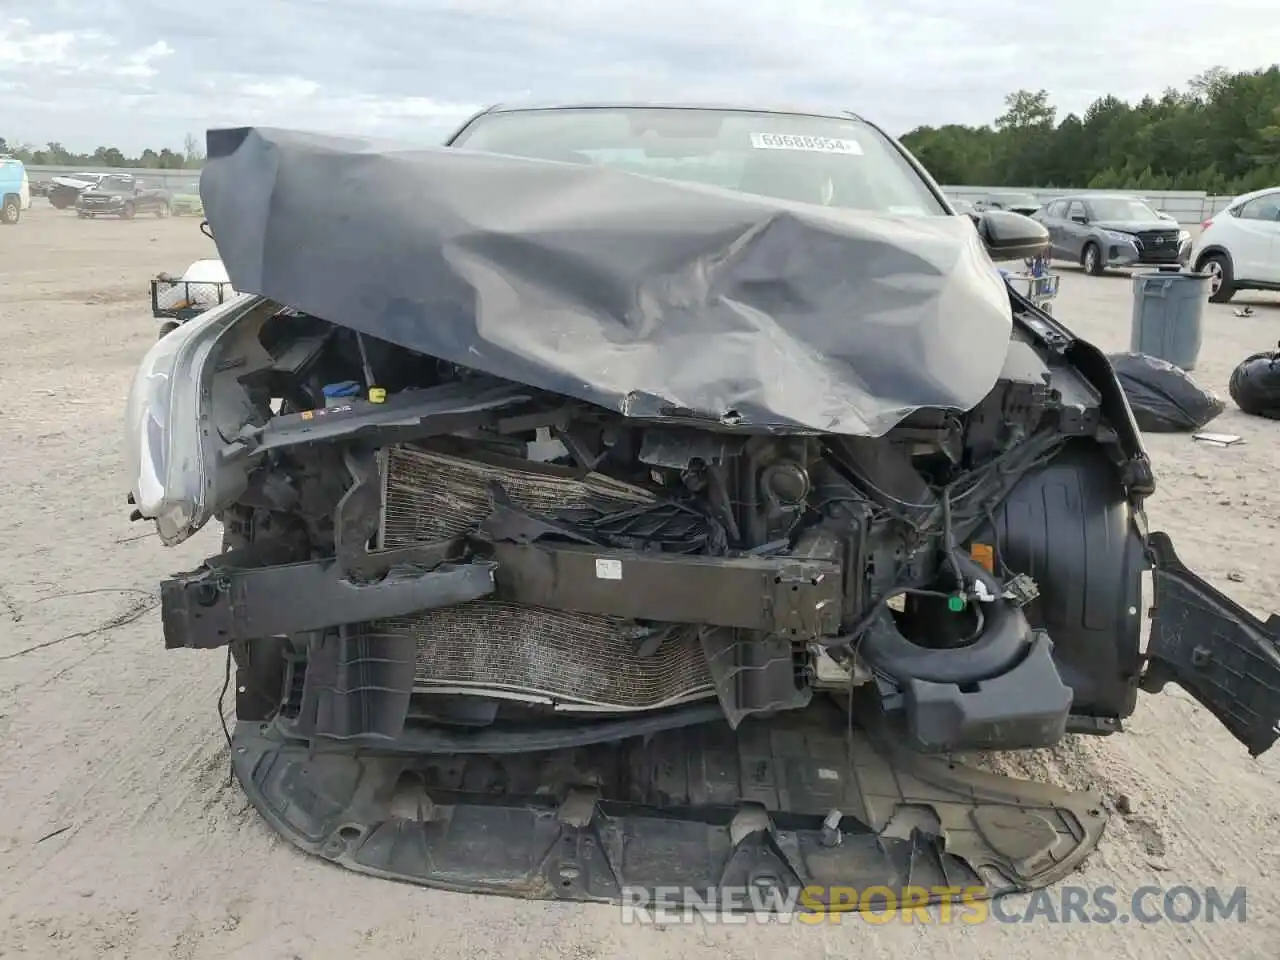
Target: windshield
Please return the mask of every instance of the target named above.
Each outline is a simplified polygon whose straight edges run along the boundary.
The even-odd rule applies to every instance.
[[[883,135],[861,121],[788,114],[684,108],[574,108],[486,114],[476,119],[455,138],[451,146],[530,158],[606,166],[656,177],[699,183],[779,199],[906,216],[942,216],[947,212],[907,160]]]
[[[1089,202],[1096,220],[1105,221],[1151,221],[1160,219],[1159,215],[1152,208],[1142,201],[1128,198],[1093,198]]]

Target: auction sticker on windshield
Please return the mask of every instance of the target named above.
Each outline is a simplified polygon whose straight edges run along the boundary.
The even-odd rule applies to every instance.
[[[859,143],[851,139],[768,133],[750,133],[752,147],[756,149],[775,149],[851,155],[862,155],[863,151]]]

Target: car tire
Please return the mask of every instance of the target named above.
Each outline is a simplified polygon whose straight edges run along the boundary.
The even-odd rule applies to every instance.
[[[1221,252],[1216,252],[1201,257],[1196,266],[1196,272],[1211,274],[1209,302],[1216,303],[1228,303],[1237,291],[1234,281],[1233,265],[1228,254]]]
[[[3,205],[0,209],[0,223],[7,225],[13,225],[18,223],[21,218],[21,207],[17,198],[11,196],[5,198]]]
[[[1087,274],[1091,276],[1099,276],[1105,271],[1105,267],[1099,246],[1096,242],[1090,241],[1083,248],[1081,259],[1081,264]]]
[[[135,205],[131,202],[126,202],[120,214],[121,219],[131,220],[135,217],[136,211]]]

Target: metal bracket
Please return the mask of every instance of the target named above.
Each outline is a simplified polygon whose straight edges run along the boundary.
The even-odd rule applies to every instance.
[[[166,648],[217,648],[233,642],[300,633],[398,616],[481,598],[493,593],[493,563],[460,564],[425,572],[413,567],[396,567],[377,583],[358,584],[343,576],[334,560],[323,560],[254,569],[206,569],[161,582],[161,610]]]
[[[375,456],[370,453],[358,453],[348,450],[343,453],[344,462],[354,481],[337,505],[334,518],[335,553],[342,572],[351,579],[368,582],[383,576],[397,565],[412,565],[428,571],[444,563],[461,560],[465,553],[465,544],[461,538],[417,544],[382,550],[369,550],[367,545],[378,532],[382,502],[381,474]]]

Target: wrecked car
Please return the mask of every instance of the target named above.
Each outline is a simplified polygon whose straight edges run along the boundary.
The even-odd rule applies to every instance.
[[[1078,867],[1100,839],[1107,817],[1097,796],[966,769],[953,754],[1049,747],[1069,733],[1114,734],[1145,692],[1181,684],[1255,756],[1275,743],[1280,715],[1278,618],[1262,622],[1191,572],[1143,513],[1156,481],[1125,396],[1105,355],[1008,287],[993,264],[1043,253],[1046,231],[1017,213],[956,214],[920,163],[876,126],[853,115],[694,107],[592,106],[485,110],[440,147],[402,147],[260,127],[209,131],[201,189],[210,228],[237,296],[194,317],[150,348],[128,396],[126,440],[133,512],[173,545],[220,520],[222,549],[160,585],[165,648],[221,651],[236,704],[230,763],[253,806],[294,845],[355,870],[450,889],[608,902],[639,886],[703,889],[915,885],[936,893],[978,886],[992,895],[1049,884]],[[1145,574],[1155,582],[1150,638],[1142,649]]]
[[[74,206],[81,192],[93,188],[109,174],[98,172],[96,173],[79,173],[67,176],[58,176],[52,177],[44,194],[55,209],[66,209]]]

